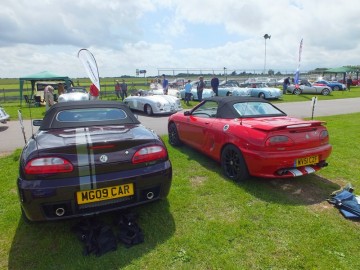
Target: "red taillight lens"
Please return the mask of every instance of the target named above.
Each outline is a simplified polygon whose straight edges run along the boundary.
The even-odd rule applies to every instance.
[[[62,158],[56,157],[46,157],[44,158],[36,158],[28,162],[25,167],[25,173],[28,174],[45,174],[64,173],[73,171],[73,165],[68,161]]]
[[[288,137],[283,135],[279,135],[275,136],[268,138],[265,145],[267,146],[271,146],[282,147],[289,146],[293,145],[293,141]]]
[[[148,162],[156,160],[163,159],[167,157],[167,152],[165,148],[161,146],[155,145],[157,146],[149,146],[142,148],[135,153],[132,159],[132,163],[136,164],[139,163]]]
[[[323,130],[322,132],[321,130],[320,136],[320,140],[324,142],[328,142],[329,140],[329,135],[327,130]]]

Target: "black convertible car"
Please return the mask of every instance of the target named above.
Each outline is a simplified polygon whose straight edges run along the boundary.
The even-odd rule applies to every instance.
[[[19,175],[17,183],[23,217],[31,221],[54,220],[88,215],[130,207],[167,197],[170,189],[172,177],[172,168],[166,147],[160,137],[142,125],[133,114],[128,107],[118,102],[94,101],[71,102],[59,103],[51,107],[47,112],[43,120],[34,120],[34,125],[39,125],[39,130],[27,143],[22,152],[20,162]]]

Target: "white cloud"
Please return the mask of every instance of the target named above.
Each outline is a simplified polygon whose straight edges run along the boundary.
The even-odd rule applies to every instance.
[[[304,37],[303,54],[301,68],[307,70],[319,67],[334,67],[348,65],[358,65],[360,26],[358,19],[359,4],[357,0],[348,0],[345,4],[338,0],[278,0],[274,1],[258,0],[206,0],[181,1],[177,0],[139,0],[135,1],[119,0],[38,1],[20,1],[0,0],[0,77],[17,77],[47,70],[74,77],[86,75],[75,55],[80,48],[89,48],[96,58],[101,76],[135,75],[136,68],[148,70],[148,75],[157,75],[158,69],[171,68],[199,68],[261,70],[264,66],[264,33],[271,35],[271,39],[266,40],[266,68],[285,70],[297,69],[299,42]]]

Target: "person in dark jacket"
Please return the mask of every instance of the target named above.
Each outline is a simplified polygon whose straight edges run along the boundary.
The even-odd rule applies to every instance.
[[[211,81],[211,85],[212,89],[215,94],[215,96],[219,96],[218,95],[219,79],[215,76],[214,75]]]
[[[347,89],[349,92],[352,84],[352,79],[350,75],[347,79],[346,83],[347,85]]]
[[[288,77],[284,79],[283,86],[283,94],[286,94],[287,93],[287,89],[290,84],[290,77]]]
[[[199,81],[197,87],[197,91],[198,99],[201,103],[202,100],[202,97],[203,91],[205,87],[205,84],[204,79],[201,75],[199,78]]]

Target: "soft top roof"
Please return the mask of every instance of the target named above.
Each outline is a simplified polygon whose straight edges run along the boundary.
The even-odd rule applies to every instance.
[[[224,118],[229,119],[238,118],[239,116],[238,112],[235,109],[233,105],[238,103],[255,102],[269,103],[280,111],[282,112],[280,109],[275,106],[270,102],[264,99],[260,98],[244,96],[230,96],[218,97],[214,96],[216,97],[212,97],[204,99],[206,101],[214,101],[218,103],[217,117],[220,118]],[[284,115],[287,115],[284,113],[283,111]]]
[[[97,126],[112,125],[135,124],[141,124],[131,111],[128,106],[122,103],[113,101],[89,101],[85,101],[60,102],[54,105],[47,111],[41,125],[39,129],[42,130],[46,130],[54,128],[68,128],[86,126]],[[77,109],[85,109],[89,110],[94,109],[102,109],[120,109],[126,113],[127,117],[121,121],[117,120],[110,120],[98,121],[76,122],[59,122],[56,118],[58,114],[62,111],[72,110]]]

